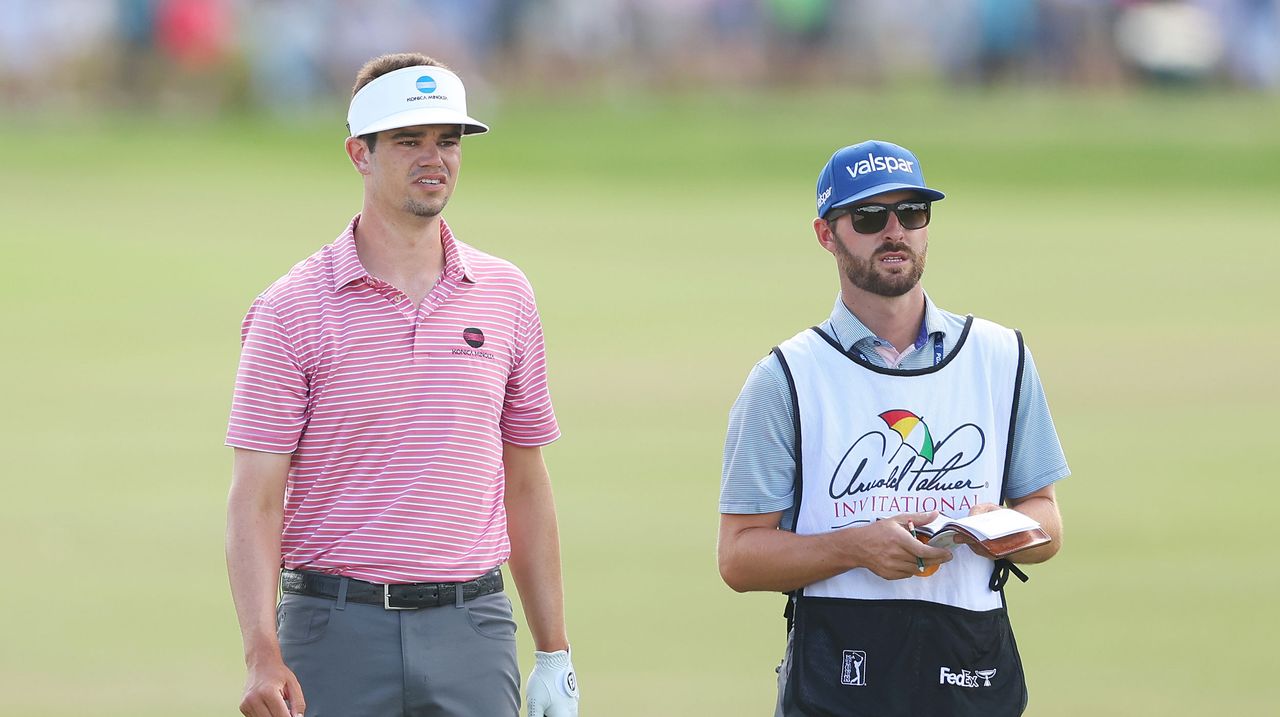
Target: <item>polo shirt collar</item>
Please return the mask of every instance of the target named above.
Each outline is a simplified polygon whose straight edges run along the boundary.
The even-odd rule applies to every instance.
[[[838,340],[845,351],[851,351],[860,341],[869,340],[873,341],[879,338],[848,309],[838,291],[832,312],[829,318],[829,323],[834,333],[834,337]],[[946,335],[944,319],[940,311],[934,304],[926,292],[924,320],[920,337],[925,339],[936,334]],[[916,344],[920,343],[919,337]]]
[[[476,277],[467,257],[466,247],[456,240],[450,228],[442,218],[441,223],[441,240],[444,251],[444,273],[454,279],[460,281],[464,280],[470,283],[476,283]]]
[[[371,276],[360,262],[356,248],[354,233],[361,216],[357,214],[333,245],[332,265],[333,289],[338,290],[357,280]],[[441,219],[441,239],[444,255],[444,275],[459,281],[476,282],[475,273],[471,268],[466,256],[465,247],[458,242],[445,221]]]
[[[333,244],[332,265],[331,273],[334,290],[338,290],[359,279],[369,276],[359,259],[356,249],[354,237],[354,232],[360,217],[357,213],[344,231]]]

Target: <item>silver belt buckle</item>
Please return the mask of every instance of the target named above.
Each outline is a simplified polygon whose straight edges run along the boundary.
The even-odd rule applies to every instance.
[[[389,590],[391,586],[390,584],[384,584],[384,609],[389,610],[411,610],[416,608],[409,606],[394,606],[390,605],[390,595]]]

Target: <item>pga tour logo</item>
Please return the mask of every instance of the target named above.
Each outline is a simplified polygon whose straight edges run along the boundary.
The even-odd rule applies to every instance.
[[[957,673],[942,665],[940,669],[939,685],[948,684],[965,688],[992,687],[991,681],[997,673],[997,669],[989,669],[972,671],[964,669]]]
[[[866,681],[865,667],[866,663],[866,655],[865,651],[844,650],[840,676],[841,685],[866,686]]]

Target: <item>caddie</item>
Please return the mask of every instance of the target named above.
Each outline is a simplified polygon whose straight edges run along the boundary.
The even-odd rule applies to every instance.
[[[839,149],[818,174],[816,242],[835,257],[840,290],[829,318],[784,342],[753,367],[730,414],[723,464],[718,555],[721,576],[734,590],[787,592],[788,642],[779,671],[777,717],[933,715],[1018,715],[1028,702],[1023,670],[1006,612],[1003,587],[1010,573],[1026,579],[1015,564],[1048,561],[1062,545],[1062,524],[1053,485],[1069,473],[1034,362],[1019,333],[979,318],[938,309],[922,287],[932,206],[945,195],[926,185],[918,158],[902,146],[874,140]],[[994,510],[1003,505],[1036,519],[1053,540],[998,560],[973,542],[948,549],[923,544],[911,531],[943,514],[955,518]]]
[[[520,710],[515,625],[500,566],[508,562],[537,652],[527,687],[527,716],[566,717],[577,714],[578,692],[564,620],[558,531],[551,486],[540,448],[560,437],[548,391],[543,332],[531,285],[516,266],[463,243],[440,215],[458,185],[463,138],[489,129],[468,114],[464,86],[457,75],[429,56],[409,53],[375,57],[358,72],[348,114],[347,156],[363,182],[363,207],[334,241],[295,266],[256,298],[243,322],[241,355],[226,443],[235,449],[226,543],[229,577],[245,651],[247,682],[240,711],[251,717],[515,716]]]

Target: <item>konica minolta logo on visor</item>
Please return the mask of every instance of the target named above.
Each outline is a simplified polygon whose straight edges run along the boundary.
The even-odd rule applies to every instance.
[[[447,94],[435,94],[438,84],[432,76],[428,75],[423,75],[416,80],[416,88],[422,95],[406,97],[406,101],[411,102],[421,100],[449,100]]]

